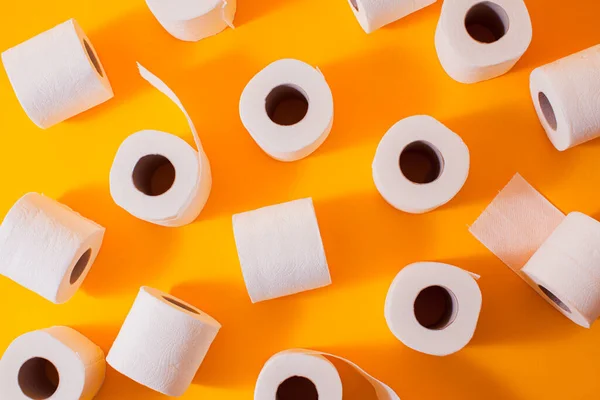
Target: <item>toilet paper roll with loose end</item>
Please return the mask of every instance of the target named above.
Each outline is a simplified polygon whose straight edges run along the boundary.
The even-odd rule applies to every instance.
[[[390,387],[374,378],[363,370],[357,365],[341,357],[330,354],[310,350],[298,349],[293,349],[278,353],[271,357],[264,366],[260,373],[256,383],[254,400],[291,400],[300,398],[310,400],[324,399],[331,400],[341,400],[343,393],[342,381],[338,371],[328,358],[334,358],[348,363],[374,387],[378,400],[401,400],[398,396]]]
[[[105,229],[94,222],[83,217],[69,208],[45,196],[35,193],[28,193],[16,202],[7,214],[0,228],[0,273],[32,291],[57,304],[66,302],[74,295],[86,277],[101,247]]]
[[[181,396],[187,390],[204,359],[221,326],[217,321],[195,307],[172,296],[152,288],[142,287],[107,357],[107,363],[122,374],[142,385],[169,396]]]
[[[97,55],[88,38],[75,20],[71,19],[16,46],[2,53],[3,63],[12,86],[21,105],[30,119],[40,128],[47,128],[83,112],[112,98],[113,92],[109,81]]]
[[[332,93],[322,73],[306,63],[291,59],[284,59],[272,63],[252,78],[242,93],[240,101],[240,115],[242,122],[252,137],[263,151],[276,160],[291,162],[306,157],[318,149],[327,138],[332,128],[334,111]]]
[[[532,28],[530,16],[523,0],[445,0],[442,9],[435,35],[435,45],[440,63],[449,76],[461,83],[474,83],[494,78],[504,74],[512,68],[526,51],[532,39]]]
[[[600,44],[536,69],[530,75],[530,89],[535,108],[542,125],[552,143],[558,150],[562,151],[600,136],[600,81]]]
[[[468,176],[470,163],[470,157],[468,148],[459,136],[430,116],[421,115],[407,118],[395,124],[383,137],[378,146],[372,166],[374,182],[379,192],[388,203],[399,210],[416,214],[430,211],[449,202],[462,188]]]
[[[312,199],[307,198],[286,203],[271,206],[233,216],[233,229],[239,258],[248,293],[253,303],[276,298],[326,286],[332,283]]]
[[[129,136],[120,146],[114,160],[110,174],[110,191],[115,203],[136,217],[154,224],[171,227],[178,227],[194,222],[206,204],[211,190],[212,180],[210,165],[194,125],[179,99],[160,79],[138,64],[142,77],[167,96],[179,107],[186,117],[195,140],[197,151],[181,138],[168,133],[151,130],[140,131]]]
[[[228,27],[233,28],[233,22],[236,12],[237,0],[180,0],[175,4],[167,0],[145,0],[148,6],[153,14],[162,26],[174,37],[184,41],[190,41],[194,42],[219,33]]]
[[[0,395],[3,399],[18,400],[45,399],[60,400],[90,400],[94,398],[104,382],[106,366],[103,351],[86,337],[69,327],[59,326],[24,334],[13,341],[9,346],[0,361],[0,386],[2,390]]]
[[[359,23],[366,33],[370,33],[386,25],[396,21],[408,15],[432,4],[437,0],[349,0],[350,5]]]
[[[420,262],[408,266],[401,270],[394,280],[388,292],[385,304],[385,316],[388,326],[394,335],[407,346],[422,353],[439,356],[445,356],[459,351],[469,343],[475,332],[482,304],[482,295],[476,280],[478,276],[451,265],[432,262]]]

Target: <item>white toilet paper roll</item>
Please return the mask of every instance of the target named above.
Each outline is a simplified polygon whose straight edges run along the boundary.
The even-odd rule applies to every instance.
[[[399,210],[416,214],[430,211],[450,201],[462,188],[468,176],[470,163],[470,156],[468,148],[459,136],[430,116],[421,115],[407,118],[395,124],[382,138],[377,149],[372,166],[374,182],[379,192],[388,203]]]
[[[174,5],[172,2],[163,0],[145,0],[148,6],[161,25],[174,37],[184,41],[198,41],[207,37],[215,35],[224,30],[228,26],[233,28],[233,22],[236,12],[237,0],[178,0]]]
[[[336,400],[342,400],[343,391],[342,382],[338,371],[328,358],[334,358],[345,362],[351,366],[372,384],[379,400],[401,400],[398,396],[390,387],[374,378],[363,370],[357,365],[343,358],[330,354],[301,349],[291,349],[276,354],[269,359],[261,371],[256,383],[254,400],[289,400],[298,399],[315,400],[319,399]]]
[[[35,193],[28,193],[16,202],[7,214],[0,228],[0,273],[32,291],[55,303],[63,303],[70,299],[82,284],[96,258],[101,246],[105,229],[94,222],[83,217],[69,208],[45,196]]]
[[[107,357],[108,364],[125,376],[151,389],[169,396],[181,396],[187,390],[206,355],[221,326],[217,321],[195,307],[172,296],[152,288],[142,287]]]
[[[96,345],[80,333],[68,327],[59,326],[27,333],[14,340],[7,349],[0,361],[0,395],[1,399],[20,400],[43,399],[62,400],[89,400],[95,397],[104,382],[106,366],[103,351]]]
[[[439,356],[445,356],[459,351],[469,343],[475,332],[482,304],[482,295],[476,280],[478,276],[451,265],[432,262],[418,262],[410,265],[401,270],[394,280],[388,292],[385,304],[385,316],[388,326],[394,335],[407,346],[422,353]]]
[[[2,59],[9,79],[19,101],[29,118],[38,126],[45,129],[87,110],[112,98],[113,92],[109,81],[97,55],[88,38],[75,20],[71,19],[16,46],[2,53]]]
[[[334,111],[332,93],[322,73],[306,63],[291,59],[282,59],[271,64],[256,75],[245,87],[240,100],[240,116],[243,124],[257,144],[270,156],[277,160],[290,162],[306,157],[318,149],[327,138],[332,128]]]
[[[233,229],[239,258],[248,293],[253,303],[289,295],[330,285],[331,279],[312,199],[308,198],[271,206],[239,214],[233,216]]]
[[[352,9],[361,26],[366,33],[370,33],[386,25],[396,21],[408,15],[436,2],[436,0],[349,0]]]
[[[444,0],[435,36],[435,44],[438,56],[442,66],[449,76],[461,83],[473,83],[494,78],[504,74],[512,68],[526,51],[532,39],[532,26],[527,8],[523,0]]]
[[[600,81],[600,44],[536,69],[530,75],[530,89],[535,108],[542,125],[552,143],[558,150],[562,151],[600,136]]]
[[[128,137],[120,146],[114,160],[110,174],[110,191],[115,203],[138,218],[161,226],[178,227],[191,223],[197,218],[207,202],[212,184],[212,178],[210,165],[194,125],[179,99],[160,79],[138,64],[142,77],[172,100],[186,116],[198,150],[196,151],[182,139],[171,134],[158,131],[148,130],[137,132]]]

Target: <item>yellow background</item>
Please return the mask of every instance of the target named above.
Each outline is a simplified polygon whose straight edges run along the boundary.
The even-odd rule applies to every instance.
[[[44,132],[32,124],[19,105],[2,68],[0,74],[0,169],[2,173],[0,216],[25,192],[38,190],[61,201],[107,227],[104,246],[80,292],[66,305],[56,306],[4,278],[0,278],[0,353],[18,334],[55,325],[73,326],[108,351],[141,285],[151,285],[187,300],[218,319],[224,325],[185,399],[252,399],[254,382],[264,362],[275,352],[292,347],[315,348],[348,357],[394,388],[403,400],[463,399],[468,400],[596,399],[600,397],[600,326],[585,331],[559,314],[471,236],[466,229],[517,170],[563,211],[577,210],[599,217],[600,139],[560,154],[552,147],[539,124],[529,96],[528,79],[531,69],[600,42],[600,1],[526,0],[533,21],[534,39],[528,52],[508,75],[470,86],[456,83],[444,73],[436,57],[433,39],[441,2],[367,36],[363,33],[345,0],[239,0],[236,28],[195,44],[178,41],[164,31],[141,0],[60,0],[52,1],[4,1],[0,9],[0,51],[73,17],[77,19],[95,47],[114,87],[115,99]],[[129,134],[147,128],[175,133],[192,142],[184,117],[172,103],[138,76],[135,61],[139,61],[167,82],[181,98],[196,123],[213,169],[214,187],[206,208],[197,222],[179,229],[162,228],[137,220],[115,205],[109,194],[108,173],[117,147]],[[236,253],[231,224],[231,214],[307,196],[313,196],[334,283],[327,288],[253,305],[247,296]],[[312,157],[290,164],[276,162],[263,153],[240,124],[238,100],[246,83],[269,62],[290,56],[320,67],[333,91],[336,115],[332,135]],[[419,259],[448,262],[482,275],[483,308],[478,329],[470,345],[453,356],[438,358],[411,351],[395,339],[384,324],[383,305],[389,284],[402,267]],[[463,137],[471,151],[472,169],[465,187],[451,203],[426,215],[409,215],[392,209],[378,194],[371,178],[371,163],[378,141],[391,125],[402,118],[419,113],[431,114]],[[110,369],[98,399],[159,399],[164,397],[140,386]]]

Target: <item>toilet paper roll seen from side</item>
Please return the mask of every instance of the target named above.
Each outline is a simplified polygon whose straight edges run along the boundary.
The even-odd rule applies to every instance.
[[[18,400],[45,399],[68,400],[90,400],[94,398],[104,382],[106,367],[103,351],[96,345],[80,333],[69,327],[58,326],[24,334],[13,341],[9,346],[0,361],[0,386],[2,390],[0,395],[3,399]]]
[[[468,177],[470,162],[469,150],[460,137],[432,117],[423,115],[406,118],[395,124],[384,136],[379,143],[372,166],[374,182],[379,192],[388,203],[399,210],[415,214],[427,212],[447,203],[459,192]]]
[[[306,157],[318,149],[327,138],[332,128],[334,111],[332,93],[322,73],[306,63],[291,59],[282,59],[271,64],[256,75],[247,85],[242,93],[239,106],[242,123],[262,150],[276,160],[291,162]]]
[[[169,1],[161,0],[145,0],[148,6],[161,25],[173,36],[181,40],[194,42],[217,34],[227,28],[228,26],[233,28],[233,21],[235,16],[237,4],[237,0],[180,0],[175,4]]]
[[[436,0],[349,0],[350,5],[359,23],[366,33],[370,33],[386,25],[396,21],[408,15],[436,2]]]
[[[394,280],[388,292],[385,304],[385,316],[388,326],[394,335],[407,346],[417,351],[431,355],[444,356],[457,352],[467,345],[473,337],[477,324],[482,304],[482,295],[476,280],[478,276],[451,265],[432,262],[418,262],[410,265],[401,270]]]
[[[181,396],[187,390],[206,355],[221,326],[217,321],[195,307],[172,296],[152,288],[142,287],[107,357],[107,363],[122,374],[143,385],[168,396]]]
[[[600,136],[600,99],[598,95],[600,91],[600,44],[536,69],[530,75],[530,91],[535,108],[542,125],[552,143],[558,150],[562,151]]]
[[[66,302],[74,295],[86,277],[101,247],[105,229],[94,222],[83,217],[69,208],[45,196],[35,193],[28,193],[18,200],[7,214],[0,228],[0,273],[32,291],[57,304]]]
[[[12,86],[21,105],[30,119],[39,127],[45,129],[107,101],[113,97],[113,92],[109,81],[97,55],[88,38],[75,20],[71,19],[16,46],[2,53],[2,60]]]
[[[276,298],[326,286],[332,283],[312,199],[307,198],[286,203],[271,206],[239,214],[233,216],[233,229],[239,258],[248,293],[253,303]]]
[[[512,68],[526,51],[532,39],[532,24],[527,8],[523,0],[445,0],[442,9],[435,35],[435,44],[439,60],[446,73],[455,80],[462,83],[474,83],[494,78],[504,74]]]

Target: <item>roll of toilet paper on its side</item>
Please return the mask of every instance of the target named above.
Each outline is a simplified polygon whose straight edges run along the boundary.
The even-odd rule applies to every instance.
[[[332,128],[334,111],[332,93],[322,73],[306,63],[291,59],[282,59],[271,64],[256,75],[246,86],[241,96],[239,108],[242,122],[252,137],[263,151],[276,160],[291,162],[306,157],[318,149],[327,138]]]
[[[271,357],[264,366],[260,373],[256,383],[254,400],[271,400],[276,398],[281,400],[301,398],[306,399],[318,399],[341,400],[343,393],[342,381],[338,371],[328,358],[334,358],[345,362],[351,366],[373,386],[379,400],[400,400],[397,394],[388,386],[370,375],[357,365],[341,357],[311,350],[293,349],[278,353]]]
[[[407,346],[417,351],[431,355],[444,356],[457,352],[467,345],[473,337],[477,325],[482,303],[482,295],[476,280],[478,276],[451,265],[433,262],[419,262],[407,266],[398,273],[389,290],[385,304],[385,316],[388,326],[394,335]]]
[[[95,397],[104,382],[106,366],[103,351],[96,345],[80,333],[68,327],[58,326],[24,334],[13,341],[9,346],[0,361],[0,386],[2,390],[2,398],[14,400],[49,399],[73,399],[90,400]]]
[[[271,206],[239,214],[233,215],[233,229],[239,258],[248,293],[253,303],[276,298],[326,286],[332,283],[312,199],[307,198],[286,203]]]
[[[600,136],[600,99],[597,95],[600,91],[600,44],[536,69],[530,75],[530,91],[535,108],[542,125],[552,143],[558,150],[562,151]]]
[[[446,73],[455,80],[462,83],[473,83],[495,78],[508,72],[517,62],[528,48],[532,39],[532,24],[527,8],[523,0],[445,0],[442,9],[435,35],[435,44],[439,60]]]
[[[172,296],[152,288],[142,287],[107,357],[108,364],[125,376],[151,389],[169,396],[181,396],[188,388],[205,357],[221,326],[217,321],[195,307]]]
[[[86,277],[101,247],[105,229],[94,222],[83,217],[69,208],[45,196],[35,193],[28,193],[16,202],[7,214],[0,228],[0,273],[32,291],[55,303],[64,303],[74,295]]]
[[[2,60],[9,79],[19,101],[29,118],[38,126],[45,129],[87,110],[112,98],[113,92],[109,81],[97,55],[88,38],[75,20],[71,19],[16,46],[2,53]]]
[[[470,156],[468,148],[459,136],[430,116],[421,115],[407,118],[395,124],[384,136],[379,143],[372,166],[374,182],[379,192],[388,203],[399,210],[416,214],[430,211],[450,201],[462,188],[468,176],[470,163]]]
[[[436,0],[349,0],[350,5],[359,23],[366,33],[370,33],[386,25],[396,21],[408,15],[436,2]]]

